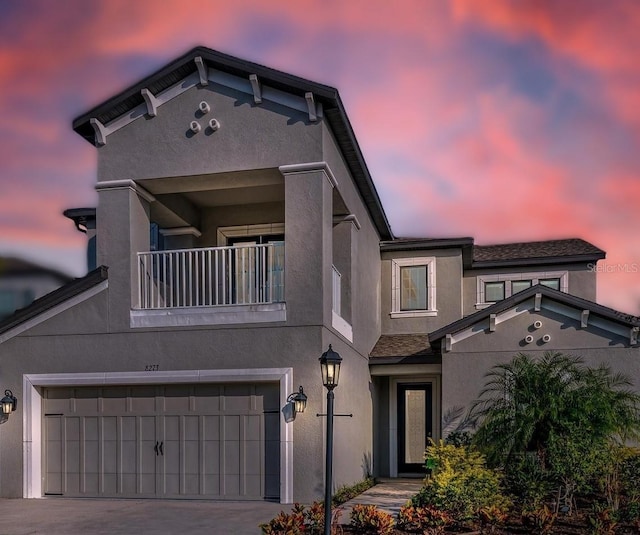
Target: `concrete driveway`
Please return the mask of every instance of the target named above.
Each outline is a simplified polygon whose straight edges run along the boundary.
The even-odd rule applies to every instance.
[[[171,534],[199,534],[254,535],[260,533],[259,524],[270,520],[282,510],[290,511],[291,506],[267,502],[212,502],[208,501],[69,499],[46,498],[42,499],[0,499],[0,535],[15,535],[38,534],[56,535]]]

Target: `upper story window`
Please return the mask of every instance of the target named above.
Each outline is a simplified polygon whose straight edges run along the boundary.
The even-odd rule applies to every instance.
[[[418,258],[392,259],[392,309],[391,318],[429,316],[437,316],[436,301],[435,274],[436,265],[435,257],[422,257]]]
[[[509,297],[534,285],[539,284],[564,292],[568,292],[568,271],[557,272],[485,275],[477,277],[478,284],[477,293],[477,308],[482,308]]]

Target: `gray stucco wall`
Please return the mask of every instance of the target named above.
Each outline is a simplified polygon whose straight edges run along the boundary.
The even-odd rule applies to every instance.
[[[367,355],[380,333],[379,291],[380,279],[379,236],[328,131],[322,122],[310,123],[306,114],[267,102],[257,107],[246,94],[212,84],[203,88],[194,88],[161,106],[156,118],[143,117],[109,135],[105,146],[98,149],[98,181],[153,179],[167,177],[189,177],[235,171],[265,169],[272,174],[279,166],[328,160],[338,183],[334,190],[324,170],[286,173],[282,178],[283,201],[207,208],[199,213],[203,236],[184,243],[215,245],[217,227],[263,223],[285,223],[285,294],[287,321],[279,323],[142,328],[131,328],[130,312],[137,304],[137,252],[149,251],[150,202],[125,183],[100,189],[97,213],[98,239],[98,263],[109,266],[108,289],[0,344],[3,384],[21,399],[23,374],[142,371],[151,363],[163,370],[293,368],[294,388],[302,384],[309,399],[307,411],[294,422],[294,499],[305,503],[323,496],[325,419],[314,415],[325,411],[326,392],[321,383],[318,358],[331,342],[344,359],[340,385],[336,391],[336,412],[353,412],[353,418],[337,418],[335,426],[335,487],[363,479],[365,461],[372,453],[372,397]],[[350,343],[332,327],[331,298],[331,267],[334,255],[333,216],[345,210],[356,215],[361,225],[345,243],[350,251],[337,249],[335,256],[351,255],[351,315],[354,343]],[[19,404],[17,412],[0,432],[0,496],[22,497],[22,430],[23,407]],[[209,115],[223,124],[218,133],[189,135],[186,131],[202,99],[213,108]]]
[[[260,106],[253,103],[253,96],[215,83],[200,87],[194,87],[159,107],[157,116],[140,118],[108,136],[107,144],[98,149],[98,180],[140,179],[204,174],[238,170],[272,168],[287,163],[300,163],[320,161],[322,128],[319,123],[310,123],[307,114],[265,100]],[[221,123],[220,130],[207,134],[204,127],[212,117]],[[204,130],[192,136],[188,126],[192,120],[199,120]],[[206,101],[212,110],[202,117],[197,106],[201,101]]]
[[[382,254],[381,281],[382,319],[382,333],[387,334],[429,333],[458,319],[462,316],[462,258],[460,249],[443,249],[436,250],[386,252]],[[392,258],[436,257],[436,302],[437,316],[430,316],[411,318],[393,318],[389,316],[392,309]]]
[[[294,498],[302,502],[321,498],[324,476],[324,438],[325,420],[314,415],[324,412],[326,390],[322,387],[318,358],[330,342],[343,356],[344,361],[340,384],[336,392],[336,412],[354,412],[354,418],[337,418],[335,428],[336,450],[336,486],[362,479],[362,462],[364,455],[371,452],[371,399],[367,361],[331,332],[318,326],[292,328],[282,327],[190,328],[136,331],[125,333],[109,333],[101,317],[106,316],[109,288],[34,328],[0,344],[0,361],[2,365],[3,388],[10,388],[19,399],[23,401],[22,374],[143,371],[147,364],[157,364],[162,371],[201,369],[237,369],[294,367],[294,388],[302,384],[309,399],[306,413],[298,416],[293,424],[294,446]],[[0,497],[22,497],[23,473],[22,433],[23,405],[20,400],[16,413],[2,427],[0,435]],[[56,333],[57,327],[77,324],[86,326],[75,333]]]
[[[453,344],[452,352],[442,353],[442,394],[443,416],[449,410],[456,407],[470,408],[486,381],[485,374],[495,365],[508,362],[519,352],[539,357],[547,351],[555,351],[583,357],[587,365],[594,366],[604,363],[616,371],[629,375],[636,389],[640,391],[640,347],[628,348],[629,338],[604,331],[592,326],[582,329],[578,320],[544,309],[540,312],[527,311],[503,323],[499,323],[494,332],[488,332],[488,325],[478,327],[478,334]],[[523,339],[531,333],[535,340],[528,345]],[[541,339],[545,333],[551,336],[551,342],[543,343]],[[542,327],[536,330],[532,324],[537,320],[542,321]]]

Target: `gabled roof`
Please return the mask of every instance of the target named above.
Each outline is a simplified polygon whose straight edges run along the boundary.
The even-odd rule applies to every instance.
[[[36,300],[28,306],[15,312],[0,322],[0,334],[5,332],[50,309],[74,297],[95,286],[108,278],[107,273],[107,267],[102,266],[87,274],[86,276],[74,280],[46,295]]]
[[[605,258],[607,253],[583,239],[574,239],[551,240],[531,242],[525,242],[479,246],[474,246],[472,268],[483,268],[505,266],[515,266],[537,264],[549,264],[596,261]]]
[[[381,203],[338,92],[335,88],[308,80],[203,47],[196,47],[159,70],[132,86],[73,120],[73,129],[86,140],[95,145],[94,130],[89,121],[93,118],[105,124],[129,112],[144,102],[141,90],[146,89],[155,95],[172,86],[197,70],[195,59],[199,56],[208,68],[221,71],[247,79],[256,74],[261,84],[305,98],[305,93],[312,92],[315,100],[322,103],[324,116],[333,132],[362,197],[369,210],[382,239],[392,239],[392,233]]]
[[[470,327],[494,314],[500,314],[537,295],[537,294],[581,311],[586,309],[591,314],[622,325],[629,328],[640,327],[640,317],[633,316],[579,297],[538,284],[515,294],[475,313],[447,325],[428,334],[428,339],[432,346],[439,343],[448,334],[452,335]]]

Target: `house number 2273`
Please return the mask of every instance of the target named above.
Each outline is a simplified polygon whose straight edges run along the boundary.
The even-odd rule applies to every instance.
[[[147,371],[158,371],[159,369],[159,364],[148,364],[147,366],[146,364],[144,370]]]

